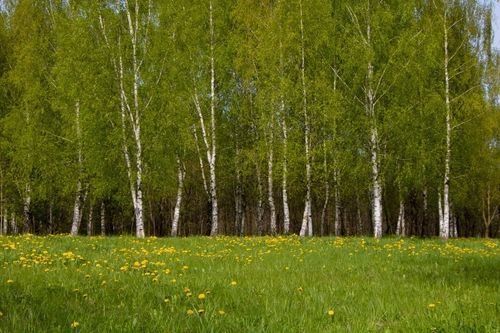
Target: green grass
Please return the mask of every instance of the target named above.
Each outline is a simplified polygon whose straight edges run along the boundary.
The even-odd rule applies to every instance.
[[[285,332],[500,332],[500,244],[498,240],[453,240],[449,241],[387,238],[379,242],[369,238],[311,238],[302,240],[297,237],[262,238],[202,237],[178,239],[167,238],[138,240],[130,237],[90,238],[61,236],[0,237],[0,332]],[[207,295],[204,300],[197,299],[200,293]],[[334,310],[334,316],[328,316],[328,310]],[[78,327],[70,327],[76,320]]]

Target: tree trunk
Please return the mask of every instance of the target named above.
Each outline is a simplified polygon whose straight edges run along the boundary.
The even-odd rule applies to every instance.
[[[334,188],[335,194],[335,222],[334,229],[336,237],[341,235],[341,212],[340,201],[339,180],[338,173],[335,169],[334,176],[335,174],[335,190]]]
[[[311,201],[311,172],[310,149],[310,135],[309,118],[307,108],[307,96],[305,76],[305,51],[304,32],[302,0],[299,1],[300,13],[300,23],[301,45],[301,72],[302,92],[302,96],[304,120],[304,138],[305,148],[306,170],[306,192],[305,205],[300,233],[301,237],[313,235],[311,209],[312,202]]]
[[[218,234],[218,201],[216,187],[216,155],[215,110],[215,103],[216,99],[215,92],[215,74],[214,53],[215,43],[214,28],[213,15],[212,0],[209,4],[210,14],[209,22],[210,26],[210,68],[211,76],[210,83],[211,93],[210,99],[211,121],[211,159],[209,160],[210,174],[210,190],[212,206],[212,218],[211,235],[213,236]]]
[[[449,63],[448,48],[448,37],[447,14],[447,9],[445,7],[443,24],[444,32],[444,64],[445,86],[446,121],[446,144],[444,180],[443,183],[443,222],[441,225],[440,236],[443,240],[447,240],[450,235],[449,227],[450,221],[449,185],[450,179],[451,142],[451,114],[450,97],[449,76],[448,67]]]
[[[404,202],[401,198],[400,200],[399,211],[398,217],[396,234],[399,236],[406,236],[405,214],[405,207]]]
[[[11,231],[12,235],[17,235],[18,233],[18,229],[16,221],[16,216],[14,212],[12,212],[11,215]]]
[[[270,231],[271,235],[277,235],[276,210],[274,201],[273,184],[273,167],[274,149],[273,144],[274,146],[274,132],[273,134],[274,128],[273,124],[274,120],[274,116],[271,120],[269,144],[268,157],[268,202],[270,210]]]
[[[175,206],[174,211],[174,216],[172,222],[171,236],[175,238],[178,234],[180,215],[183,193],[183,188],[185,173],[182,161],[177,156],[178,174],[178,182],[177,197]]]
[[[289,234],[290,228],[290,217],[288,201],[287,180],[288,176],[287,163],[288,165],[287,153],[288,137],[286,120],[285,109],[285,104],[283,96],[281,99],[282,120],[283,140],[283,154],[282,177],[282,189],[283,211],[283,231],[285,235]]]
[[[92,201],[89,205],[89,212],[87,224],[87,234],[88,236],[92,236],[93,234],[93,208]]]
[[[440,189],[438,192],[438,207],[439,225],[439,232],[441,237],[441,231],[442,231],[444,227],[443,226],[444,222],[443,215],[442,198],[441,191]]]
[[[264,228],[263,221],[264,214],[263,193],[263,187],[261,173],[260,167],[257,162],[256,167],[257,184],[258,190],[257,215],[257,225],[258,235],[261,236],[263,235],[263,226]]]
[[[31,208],[31,187],[29,183],[26,184],[26,189],[23,206],[23,232],[28,233],[26,232],[30,232]]]
[[[103,202],[101,202],[100,213],[100,218],[101,236],[103,236],[103,238],[106,234],[105,221],[105,203]]]
[[[323,174],[324,179],[325,197],[325,198],[322,210],[321,218],[320,231],[320,235],[323,236],[325,232],[325,225],[326,221],[329,198],[330,194],[329,193],[330,189],[328,179],[328,168],[327,161],[326,146],[326,142],[323,142],[323,168],[324,176]]]

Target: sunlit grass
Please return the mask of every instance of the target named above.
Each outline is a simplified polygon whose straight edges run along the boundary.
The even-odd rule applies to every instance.
[[[297,237],[260,238],[202,237],[179,239],[164,238],[139,240],[127,237],[95,238],[71,238],[67,236],[0,237],[0,332],[300,332],[498,332],[500,327],[500,249],[498,240],[453,240],[449,241],[387,238],[379,242],[370,238],[312,238],[303,240]]]

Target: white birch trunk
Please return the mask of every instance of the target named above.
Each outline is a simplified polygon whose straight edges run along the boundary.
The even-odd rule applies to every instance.
[[[328,206],[330,194],[330,188],[328,180],[328,169],[327,160],[326,147],[326,143],[324,140],[323,145],[323,166],[324,178],[325,194],[325,198],[322,210],[321,218],[320,231],[320,235],[323,236],[325,231],[325,228],[326,218]]]
[[[210,29],[210,68],[211,76],[210,85],[211,89],[210,98],[211,124],[211,157],[209,161],[210,177],[210,190],[212,206],[212,218],[211,235],[213,236],[218,234],[218,202],[216,186],[216,135],[215,131],[216,127],[215,120],[215,103],[216,99],[215,92],[215,72],[214,53],[215,43],[214,28],[213,15],[212,0],[209,4],[210,15],[209,19]]]
[[[376,123],[375,106],[375,97],[373,89],[373,66],[371,60],[367,64],[366,97],[366,111],[371,120],[370,141],[372,175],[372,214],[374,233],[374,238],[382,238],[382,189],[380,181],[380,163],[378,153],[378,131]],[[368,49],[371,49],[371,38],[370,3],[368,0],[367,42]]]
[[[4,211],[3,220],[2,231],[3,229],[3,234],[6,235],[8,234],[8,211],[6,208]]]
[[[274,120],[274,116],[271,121],[270,136],[269,148],[268,155],[268,202],[270,210],[270,231],[271,235],[277,235],[276,210],[274,201],[273,188],[273,169],[274,149],[273,144],[274,146],[274,133],[273,135],[274,128],[273,124]]]
[[[398,215],[397,226],[396,234],[399,236],[406,236],[405,214],[405,210],[404,201],[400,199],[399,211]]]
[[[29,183],[26,184],[26,188],[23,206],[23,226],[24,232],[30,232],[30,225],[31,205],[31,187]]]
[[[178,234],[179,223],[180,217],[180,213],[183,195],[183,190],[185,174],[184,168],[181,161],[177,156],[178,174],[178,185],[176,202],[174,210],[174,216],[172,222],[171,236],[175,238]]]
[[[100,218],[101,236],[103,236],[103,238],[106,234],[105,225],[105,206],[104,202],[101,202],[100,213]]]
[[[17,235],[18,233],[18,229],[16,219],[15,213],[13,211],[11,214],[11,231],[12,235]]]
[[[290,217],[288,199],[287,183],[288,173],[288,132],[286,118],[286,112],[285,103],[283,82],[281,82],[280,93],[280,111],[281,119],[282,135],[283,154],[282,171],[282,191],[283,213],[283,231],[285,235],[289,234],[290,224]],[[280,70],[281,80],[283,80],[284,72],[283,49],[281,37],[279,42],[280,58]]]
[[[282,120],[283,142],[283,154],[282,177],[282,189],[283,211],[283,231],[285,235],[289,234],[290,228],[290,217],[288,201],[287,180],[288,176],[288,172],[287,168],[288,160],[287,153],[288,137],[286,120],[285,109],[285,104],[283,96],[281,99]]]
[[[341,219],[340,200],[339,181],[338,172],[336,171],[334,172],[335,178],[335,223],[334,227],[336,236],[340,236],[341,234]]]
[[[89,208],[89,212],[87,224],[87,234],[88,236],[92,236],[93,234],[93,207],[92,203],[90,203]]]
[[[299,233],[301,237],[313,235],[311,209],[311,172],[310,149],[310,135],[309,120],[307,108],[307,95],[305,77],[305,61],[304,28],[303,19],[302,0],[299,1],[300,13],[300,22],[301,44],[301,70],[302,92],[302,96],[304,120],[304,130],[306,169],[306,192],[305,205],[300,233]]]
[[[442,197],[440,189],[438,192],[438,207],[439,225],[439,232],[441,237],[441,231],[443,230],[443,226],[444,222],[443,216]]]
[[[257,215],[257,225],[258,235],[262,237],[263,231],[263,220],[264,214],[263,193],[263,187],[261,174],[260,167],[257,162],[256,167],[257,184],[258,190]]]
[[[451,148],[451,114],[450,97],[449,76],[448,67],[449,63],[448,48],[448,37],[447,14],[447,8],[445,8],[443,21],[444,35],[444,63],[445,85],[446,122],[446,141],[445,166],[443,185],[443,222],[441,225],[440,236],[443,240],[447,240],[450,235],[449,225],[450,223],[450,211],[449,194],[450,172]]]
[[[82,148],[81,136],[80,117],[80,104],[78,100],[75,105],[75,124],[77,145],[78,161],[78,176],[77,185],[74,204],[72,225],[70,233],[71,236],[77,236],[79,230],[82,213],[82,182],[81,180],[83,168],[82,163],[83,163]]]

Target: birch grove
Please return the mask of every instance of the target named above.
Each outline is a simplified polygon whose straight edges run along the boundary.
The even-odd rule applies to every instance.
[[[500,57],[493,44],[492,4],[478,1],[456,2],[445,0],[410,2],[299,0],[285,1],[215,0],[180,3],[151,0],[109,0],[94,2],[11,1],[0,10],[0,233],[69,233],[74,236],[132,234],[138,237],[192,235],[262,235],[337,236],[368,235],[379,238],[386,234],[440,238],[499,235],[498,113]],[[23,23],[22,17],[30,17],[30,24]]]

